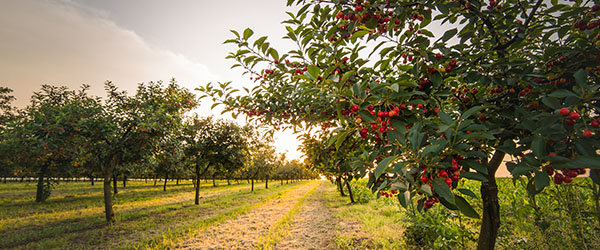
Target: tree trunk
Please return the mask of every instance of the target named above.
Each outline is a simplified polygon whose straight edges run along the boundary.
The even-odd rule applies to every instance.
[[[251,183],[251,190],[253,193],[254,189],[254,178],[252,178]]]
[[[113,175],[113,187],[115,196],[117,193],[118,195],[117,181],[117,177],[114,173]]]
[[[179,181],[180,179],[178,176],[176,179],[176,185],[179,185]]]
[[[3,183],[6,184],[7,183],[7,179],[6,175],[3,179]]]
[[[127,174],[126,176],[124,173],[122,182],[123,184],[123,188],[127,187],[126,186],[127,178]]]
[[[213,187],[216,187],[215,175],[213,175],[212,178],[213,183]]]
[[[103,179],[104,177],[103,184],[104,199],[105,207],[105,216],[107,223],[111,224],[115,222],[114,212],[113,210],[112,203],[111,180],[112,173],[116,165],[117,159],[113,158],[103,170]]]
[[[351,188],[350,183],[350,181],[348,180],[344,183],[346,183],[346,186],[348,190],[349,195],[351,202],[351,203],[355,203],[355,202]]]
[[[269,176],[267,175],[265,178],[265,188],[268,189],[268,180]]]
[[[25,177],[23,175],[20,179],[21,184],[23,182],[24,182]]]
[[[195,169],[196,178],[195,179],[196,186],[195,187],[195,205],[199,205],[199,200],[200,182],[200,168],[199,164],[196,164]]]
[[[341,182],[341,178],[337,177],[339,178],[336,178],[336,184],[337,184],[340,191],[341,196],[344,197],[346,196],[343,190],[343,187]]]
[[[496,183],[495,174],[505,155],[503,151],[496,150],[487,167],[488,171],[488,175],[485,176],[488,181],[486,182],[482,182],[480,190],[483,203],[483,208],[481,225],[477,249],[480,250],[494,249],[500,223],[500,214],[498,198],[498,188]]]
[[[166,189],[168,178],[168,171],[165,175],[165,179],[163,187],[163,191],[166,191]]]
[[[283,185],[283,179],[280,179],[280,185]]]
[[[41,202],[46,200],[48,195],[45,193],[50,190],[45,190],[44,183],[45,179],[44,179],[49,166],[43,165],[39,172],[37,188],[36,197],[36,202]]]
[[[227,180],[228,185],[231,185],[230,180],[228,177]]]
[[[154,182],[154,186],[156,186],[157,185],[158,175],[155,175]]]

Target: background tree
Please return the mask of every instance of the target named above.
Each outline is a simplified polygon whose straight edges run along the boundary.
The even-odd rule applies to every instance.
[[[139,85],[136,94],[129,97],[126,92],[120,91],[110,82],[106,82],[107,97],[105,101],[101,115],[95,122],[93,127],[89,131],[88,136],[93,141],[88,145],[98,154],[99,163],[104,181],[104,191],[105,213],[106,220],[110,223],[114,222],[114,215],[112,204],[111,180],[115,174],[115,170],[121,166],[137,163],[157,150],[159,140],[172,131],[182,119],[185,112],[195,108],[194,95],[187,90],[180,87],[173,81],[164,87],[162,82],[152,82]]]

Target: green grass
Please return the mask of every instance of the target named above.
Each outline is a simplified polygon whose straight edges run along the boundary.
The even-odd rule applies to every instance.
[[[162,247],[193,231],[244,212],[254,206],[302,183],[295,183],[281,186],[278,182],[273,182],[268,190],[262,185],[255,185],[255,193],[250,193],[250,185],[244,182],[240,184],[228,186],[225,182],[221,182],[219,187],[213,188],[211,183],[202,183],[200,205],[193,205],[194,194],[191,182],[184,182],[177,186],[170,181],[166,191],[162,191],[162,185],[154,187],[152,182],[130,181],[127,188],[120,188],[119,193],[115,198],[116,225],[107,226],[103,219],[102,189],[98,182],[93,188],[88,182],[63,182],[54,189],[51,197],[47,202],[39,203],[32,202],[35,191],[35,183],[18,183],[0,184],[0,233],[3,239],[0,243],[0,248],[67,248],[88,249],[101,247],[106,248]]]

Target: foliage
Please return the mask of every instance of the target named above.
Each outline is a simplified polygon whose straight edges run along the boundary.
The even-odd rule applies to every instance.
[[[549,185],[551,175],[555,183],[569,183],[586,168],[592,169],[591,177],[598,183],[600,142],[594,132],[600,127],[598,113],[600,54],[597,46],[599,33],[598,6],[590,1],[557,2],[532,1],[526,2],[431,1],[419,2],[389,1],[291,1],[304,5],[284,23],[288,32],[285,38],[294,41],[299,47],[286,53],[279,53],[266,41],[267,37],[252,38],[253,30],[233,31],[234,37],[226,41],[239,47],[228,56],[237,62],[233,67],[243,67],[259,85],[237,96],[231,94],[236,91],[226,83],[215,87],[209,84],[201,89],[229,111],[245,112],[252,120],[270,124],[274,127],[336,127],[335,135],[330,140],[343,145],[349,137],[362,139],[369,144],[368,155],[355,162],[356,172],[371,172],[369,185],[373,190],[390,189],[401,191],[401,204],[406,206],[413,197],[420,196],[418,210],[429,209],[438,201],[448,208],[461,210],[468,217],[479,217],[462,192],[456,192],[457,180],[464,178],[480,181],[485,203],[483,221],[480,248],[493,248],[499,219],[494,176],[505,155],[510,155],[509,169],[514,176],[532,176],[529,193],[538,193]],[[441,26],[446,31],[436,36],[431,29]]]

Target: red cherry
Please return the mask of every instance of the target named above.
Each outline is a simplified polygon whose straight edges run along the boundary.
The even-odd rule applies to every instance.
[[[580,115],[576,112],[571,112],[569,115],[570,118],[574,120],[575,120],[579,119]]]
[[[439,176],[442,177],[447,177],[447,172],[445,170],[441,170],[443,171],[440,171]]]
[[[442,54],[441,53],[437,53],[439,54],[435,54],[437,55],[435,56],[437,60],[440,60],[442,58]]]
[[[357,112],[359,110],[359,106],[358,105],[355,105],[351,106],[351,111],[353,112]]]
[[[589,130],[584,130],[582,134],[583,134],[584,137],[588,138],[593,137],[593,133]]]
[[[569,115],[570,111],[569,109],[565,108],[561,108],[559,112],[560,112],[560,114],[564,116]]]
[[[359,5],[355,7],[355,10],[358,12],[362,11],[362,6]]]
[[[568,176],[564,177],[564,182],[567,183],[571,183],[572,181],[572,177]]]
[[[452,179],[448,178],[446,178],[445,181],[445,183],[449,185],[449,187],[452,183]]]
[[[427,183],[429,180],[430,179],[426,176],[424,175],[420,177],[420,178],[423,183]]]

